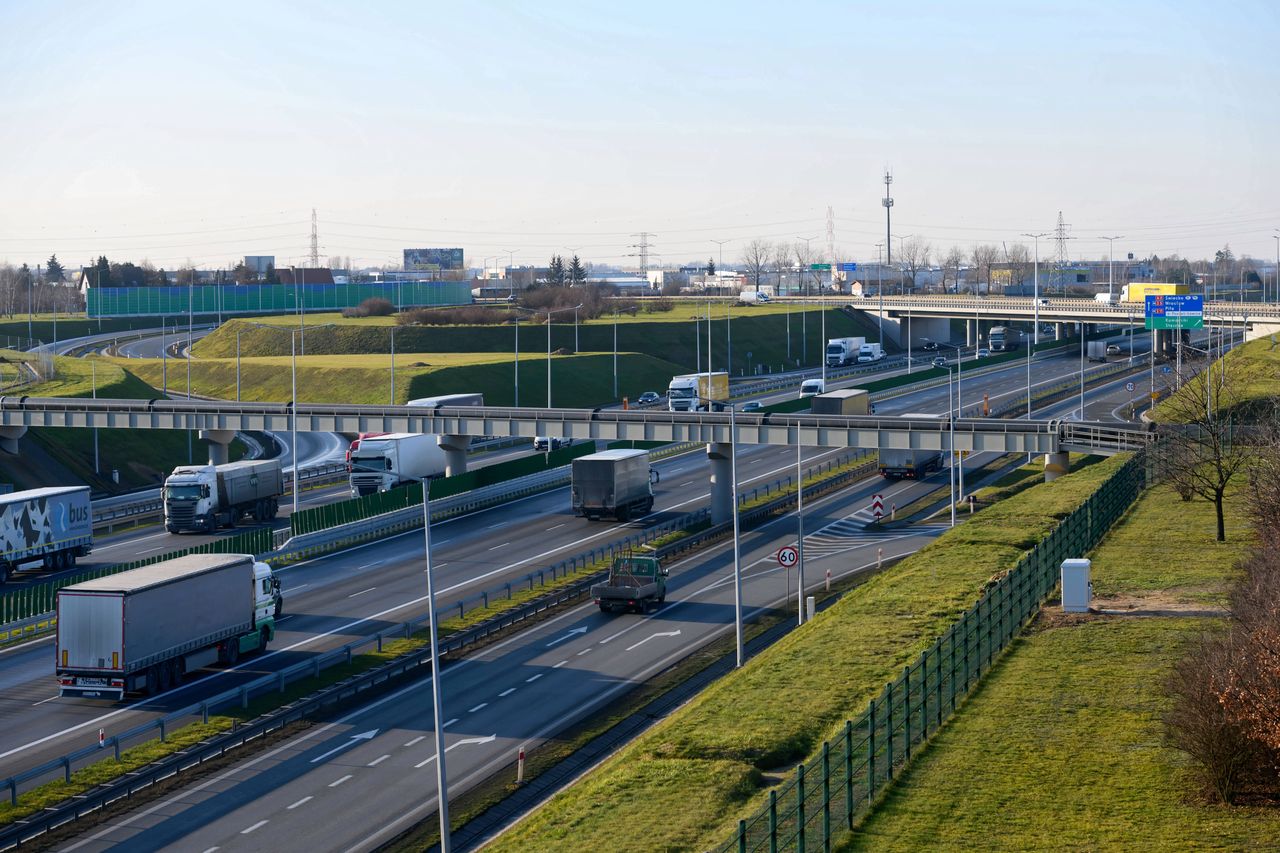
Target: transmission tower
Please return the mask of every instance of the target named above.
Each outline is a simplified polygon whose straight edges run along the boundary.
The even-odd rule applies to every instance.
[[[1054,257],[1055,276],[1058,286],[1064,290],[1067,282],[1067,269],[1069,265],[1067,246],[1067,241],[1074,238],[1068,235],[1068,231],[1071,226],[1064,222],[1063,213],[1059,211],[1055,230],[1053,236],[1055,246]]]
[[[316,209],[313,208],[311,215],[310,254],[310,267],[314,269],[318,269],[320,265],[317,220]]]
[[[647,280],[647,276],[649,264],[649,251],[652,246],[648,239],[657,235],[649,232],[641,232],[630,236],[639,237],[639,243],[635,244],[631,244],[630,248],[637,248],[640,268],[640,275]]]
[[[833,207],[829,205],[827,209],[826,234],[827,248],[827,262],[833,264],[836,262],[835,255],[835,221]]]

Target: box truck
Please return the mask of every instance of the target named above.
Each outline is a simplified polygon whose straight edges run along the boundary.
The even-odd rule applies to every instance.
[[[615,610],[645,612],[651,606],[661,606],[665,600],[667,570],[663,569],[658,558],[650,556],[638,556],[627,554],[615,558],[611,566],[608,580],[591,586],[591,594],[601,611],[607,613]]]
[[[644,515],[651,511],[653,505],[652,482],[657,472],[651,472],[649,456],[646,450],[614,449],[583,456],[571,461],[571,500],[573,513],[594,521],[608,514],[621,521],[627,521],[633,514]]]
[[[56,675],[61,696],[120,699],[127,693],[160,693],[179,683],[186,674],[215,663],[237,664],[241,655],[263,650],[275,635],[275,621],[284,608],[279,583],[269,566],[246,554],[191,554],[65,587],[57,592]]]
[[[1103,362],[1107,361],[1107,345],[1105,341],[1089,341],[1087,344],[1087,357],[1090,362],[1094,361]]]
[[[829,339],[827,343],[826,354],[826,362],[828,367],[846,366],[856,362],[862,345],[866,343],[865,337],[846,337]]]
[[[256,523],[276,518],[279,498],[284,492],[282,465],[279,460],[266,460],[248,460],[219,465],[179,466],[166,478],[163,491],[165,529],[171,533],[198,531],[211,532],[220,526],[234,526],[244,515],[250,515]]]
[[[430,479],[444,475],[446,464],[445,452],[440,448],[437,435],[420,433],[392,433],[361,440],[359,447],[352,451],[349,477],[351,494],[355,497],[386,491],[422,479]]]
[[[668,411],[707,411],[709,404],[714,411],[722,411],[723,407],[716,403],[729,400],[729,378],[726,372],[702,373],[675,375],[668,385]]]
[[[863,343],[860,348],[857,359],[858,363],[866,363],[878,361],[885,358],[885,353],[880,343]]]
[[[54,571],[73,567],[77,558],[90,554],[92,545],[92,525],[89,488],[85,486],[49,487],[9,493],[0,497],[0,533],[3,537],[0,556],[0,585],[23,564],[39,560],[44,569]]]
[[[760,291],[744,291],[739,294],[739,303],[748,305],[761,304],[767,304],[771,301],[768,293]]]
[[[872,409],[868,392],[863,389],[840,389],[814,396],[811,400],[811,413],[817,415],[838,415],[851,416],[872,414]]]

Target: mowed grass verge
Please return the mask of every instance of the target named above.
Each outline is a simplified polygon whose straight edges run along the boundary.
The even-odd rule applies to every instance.
[[[1164,745],[1160,718],[1167,706],[1159,685],[1189,642],[1221,621],[1203,616],[1054,618],[1052,607],[1016,642],[954,719],[931,741],[841,849],[847,851],[986,850],[990,851],[1280,849],[1280,811],[1211,805],[1196,801],[1182,754]],[[1139,599],[1161,593],[1160,601],[1219,604],[1248,540],[1238,499],[1231,500],[1231,526],[1237,543],[1214,547],[1212,512],[1191,512],[1170,487],[1152,488],[1092,555],[1095,593]]]
[[[853,716],[972,603],[990,577],[1008,569],[1124,462],[1119,456],[1026,491],[980,513],[909,558],[850,592],[838,603],[711,688],[492,844],[493,850],[616,850],[709,849],[727,841],[737,821],[758,809],[771,771],[787,772]]]
[[[1248,343],[1230,351],[1215,366],[1214,382],[1216,387],[1219,363],[1225,368],[1229,388],[1227,395],[1242,404],[1260,403],[1280,394],[1280,346],[1274,345],[1268,336]],[[1192,381],[1174,396],[1189,398],[1185,403],[1171,402],[1172,398],[1167,398],[1153,409],[1150,416],[1159,423],[1175,420],[1175,412],[1188,406],[1198,410],[1202,405],[1205,392],[1204,384]]]
[[[395,401],[401,404],[411,399],[454,393],[481,392],[489,405],[503,406],[515,404],[514,359],[510,353],[406,353],[397,355]],[[310,355],[298,358],[298,394],[300,401],[363,404],[391,403],[391,376],[389,355]],[[611,352],[552,357],[552,401],[558,407],[592,408],[617,401],[613,393],[613,356]],[[291,358],[274,356],[241,359],[241,396],[243,400],[284,402],[291,398]],[[664,391],[672,376],[682,371],[678,366],[660,358],[634,353],[618,354],[618,394],[634,399],[645,390]],[[191,361],[193,392],[198,395],[236,399],[236,359],[199,358]],[[520,406],[547,406],[547,356],[536,353],[520,353]],[[165,366],[158,360],[120,360],[157,387],[164,383],[171,393],[186,393],[187,374],[185,360],[169,360],[167,381],[161,376]]]

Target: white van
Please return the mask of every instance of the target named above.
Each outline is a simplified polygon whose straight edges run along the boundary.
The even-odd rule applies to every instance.
[[[817,379],[808,379],[803,381],[800,387],[799,396],[801,398],[810,397],[825,393],[825,388],[823,380],[819,378]]]

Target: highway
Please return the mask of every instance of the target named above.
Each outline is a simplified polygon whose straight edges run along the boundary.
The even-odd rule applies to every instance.
[[[419,535],[412,533],[282,570],[288,610],[273,652],[233,670],[215,670],[157,699],[113,706],[86,700],[53,699],[50,640],[40,640],[0,653],[0,685],[5,688],[0,704],[9,723],[0,745],[0,775],[31,766],[91,740],[102,725],[109,734],[244,680],[424,612]],[[623,535],[627,526],[591,524],[568,514],[566,490],[562,489],[462,519],[441,523],[435,536],[438,580],[444,605],[457,598]],[[662,476],[654,519],[702,505],[707,497],[706,468],[701,453],[659,463]],[[742,450],[742,484],[787,475],[795,463],[787,448],[749,447]],[[885,485],[875,476],[831,500],[832,522],[864,506],[871,491],[885,492],[887,501],[906,503],[911,489],[926,488],[916,483]],[[883,402],[881,411],[939,411],[946,407],[946,385]],[[982,379],[984,387],[1014,391],[1025,385],[1025,365],[1019,363]],[[1033,382],[1071,374],[1078,366],[1068,358],[1033,362]],[[806,459],[820,459],[830,454],[810,452]],[[975,456],[973,466],[985,461]]]
[[[430,735],[432,714],[426,678],[293,738],[273,749],[95,829],[65,850],[259,850],[273,847],[370,850],[434,811],[434,751]],[[667,606],[650,615],[606,616],[587,603],[443,669],[450,790],[457,793],[510,763],[519,747],[532,747],[731,629],[733,608],[732,551],[727,543],[672,564]],[[946,528],[937,523],[896,530],[868,528],[866,507],[874,491],[901,505],[946,481],[936,474],[932,482],[883,483],[876,476],[806,506],[806,573],[815,586],[829,569],[835,579],[874,568],[879,548],[887,560],[914,552]],[[743,601],[747,617],[786,601],[790,611],[794,585],[775,564],[777,547],[795,542],[797,520],[792,512],[743,535]],[[358,821],[347,806],[361,802]],[[1066,403],[1041,414],[1060,415]]]

